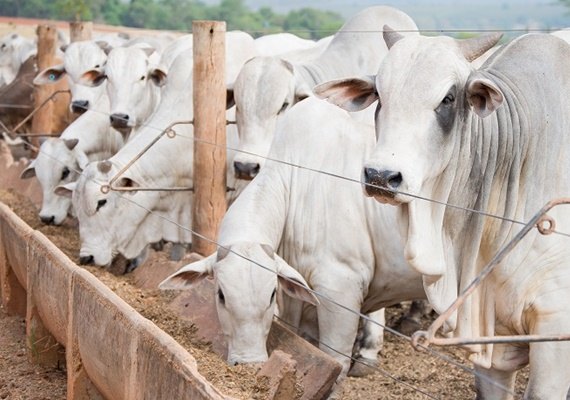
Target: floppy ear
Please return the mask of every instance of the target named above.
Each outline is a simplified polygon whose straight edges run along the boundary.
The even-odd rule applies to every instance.
[[[467,83],[466,93],[468,102],[472,106],[475,113],[482,118],[486,117],[495,111],[503,103],[504,97],[500,89],[490,80],[481,76],[478,72],[472,74]]]
[[[195,284],[199,282],[213,273],[213,266],[216,261],[217,252],[205,258],[187,265],[168,277],[159,284],[159,289],[186,289],[190,288]]]
[[[79,83],[86,86],[95,87],[99,86],[105,81],[107,77],[102,69],[93,69],[84,73],[79,79]]]
[[[20,179],[28,179],[33,177],[36,176],[35,169],[35,160],[32,160],[32,161],[22,172],[20,176]]]
[[[54,193],[59,196],[71,198],[72,194],[75,189],[77,185],[77,184],[76,180],[75,182],[71,182],[66,184],[57,186],[54,190]]]
[[[360,78],[350,78],[331,81],[316,86],[313,90],[316,96],[326,100],[349,112],[361,111],[371,105],[374,101],[378,100],[378,96],[376,92],[375,80],[375,76],[369,76]]]
[[[58,82],[66,73],[65,68],[63,64],[57,65],[46,69],[42,71],[34,78],[33,83],[34,85],[38,85],[51,84]]]
[[[280,287],[285,293],[291,297],[307,302],[314,305],[318,305],[319,301],[315,295],[311,292],[307,283],[300,273],[292,267],[279,256],[275,253],[275,258],[277,265],[278,279]]]
[[[166,83],[167,76],[167,72],[163,69],[159,67],[155,67],[149,71],[149,79],[158,86],[161,87],[165,85]]]

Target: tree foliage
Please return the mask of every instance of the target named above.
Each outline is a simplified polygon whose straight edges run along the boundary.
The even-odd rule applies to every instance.
[[[227,22],[228,30],[238,29],[250,32],[255,36],[265,33],[290,31],[307,38],[317,39],[331,34],[343,24],[342,16],[332,12],[326,12],[308,8],[290,12],[286,15],[276,14],[271,8],[265,7],[256,12],[249,9],[242,0],[222,0],[218,5],[208,6],[199,0],[124,0],[57,0],[53,1],[37,0],[0,0],[0,15],[8,16],[65,20],[90,20],[98,23],[156,29],[190,31],[192,20],[201,19],[223,20]]]

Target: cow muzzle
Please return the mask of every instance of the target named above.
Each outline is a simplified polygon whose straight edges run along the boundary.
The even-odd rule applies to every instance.
[[[71,110],[73,113],[81,115],[87,111],[89,107],[89,101],[87,100],[76,100],[71,103]]]
[[[234,161],[234,167],[235,175],[236,179],[240,179],[250,181],[259,173],[260,169],[260,163],[245,163],[237,161]]]
[[[94,257],[93,255],[90,255],[86,256],[80,256],[79,261],[80,265],[93,265],[94,263]]]
[[[110,122],[112,127],[116,129],[121,129],[130,128],[129,123],[129,119],[130,119],[128,114],[118,113],[114,113],[110,115]]]
[[[364,190],[367,196],[373,197],[378,201],[382,203],[396,204],[398,203],[395,199],[398,189],[401,185],[403,180],[402,174],[400,172],[388,170],[377,170],[379,169],[365,167],[363,171]]]

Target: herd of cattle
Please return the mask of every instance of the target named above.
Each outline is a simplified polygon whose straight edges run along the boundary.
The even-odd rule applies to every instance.
[[[325,344],[321,347],[343,365],[343,377],[352,367],[347,353],[374,365],[382,342],[383,308],[407,300],[427,299],[437,313],[443,313],[492,258],[521,229],[514,221],[528,221],[547,201],[569,195],[570,183],[570,51],[565,30],[552,34],[527,34],[499,46],[500,33],[459,40],[444,36],[423,37],[409,15],[390,7],[376,6],[356,14],[333,36],[314,43],[285,33],[254,39],[245,32],[226,33],[227,118],[238,123],[227,127],[228,150],[228,210],[221,224],[217,252],[176,272],[160,285],[165,289],[184,289],[209,276],[214,276],[218,316],[228,340],[229,363],[258,363],[268,359],[265,343],[274,314]],[[122,170],[166,128],[177,122],[193,120],[192,35],[131,39],[120,35],[66,45],[61,64],[35,74],[34,85],[50,84],[67,75],[72,97],[71,110],[81,115],[57,138],[47,138],[21,178],[37,177],[44,193],[39,218],[46,224],[60,225],[69,214],[78,219],[81,242],[80,263],[107,266],[119,254],[137,264],[150,244],[166,240],[184,249],[190,242],[192,192],[136,190],[140,188],[192,187],[193,126],[187,123],[173,126],[174,137],[164,136],[126,170]],[[570,316],[565,299],[570,290],[570,247],[563,235],[544,236],[532,230],[446,322],[444,335],[469,338],[497,335],[570,334]],[[475,366],[478,398],[511,399],[516,371],[530,363],[530,375],[524,399],[565,399],[570,385],[570,344],[563,342],[470,345],[467,349]],[[35,48],[28,40],[11,34],[2,39],[0,81],[8,86]],[[561,206],[550,211],[559,229],[569,231],[570,209]],[[121,171],[114,185],[129,190],[101,191]],[[368,313],[371,317],[360,324],[357,312]],[[352,374],[361,374],[355,363]]]

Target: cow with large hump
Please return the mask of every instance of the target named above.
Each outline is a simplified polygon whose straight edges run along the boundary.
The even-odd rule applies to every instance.
[[[109,185],[112,178],[130,162],[160,134],[162,129],[168,129],[174,122],[192,121],[193,54],[191,49],[179,55],[173,63],[168,75],[161,102],[156,111],[148,121],[116,155],[105,161],[90,163],[75,184],[64,185],[57,190],[59,194],[72,194],[72,202],[78,219],[81,242],[80,262],[107,266],[118,253],[129,259],[137,257],[147,244],[163,239],[175,243],[190,243],[191,233],[182,227],[191,226],[192,206],[192,194],[187,191],[177,192],[136,190],[137,187],[152,188],[192,187],[193,155],[193,126],[189,124],[172,125],[173,139],[165,135],[124,172],[112,186],[128,188],[124,191],[101,192],[101,186]],[[244,62],[254,54],[253,37],[243,32],[227,32],[226,37],[226,79],[230,81],[234,79]],[[228,126],[228,142],[231,146],[231,135],[236,136],[235,126]]]
[[[318,332],[321,349],[342,363],[344,376],[350,368],[350,359],[359,324],[359,316],[339,306],[366,313],[406,300],[425,298],[420,275],[407,265],[403,257],[403,244],[393,232],[397,210],[379,205],[354,190],[354,182],[337,179],[338,175],[358,179],[361,163],[374,142],[374,126],[356,121],[345,112],[318,99],[310,98],[293,107],[279,125],[269,157],[283,162],[269,162],[229,208],[222,222],[217,242],[222,246],[211,256],[183,268],[165,280],[159,287],[174,289],[190,288],[194,283],[208,276],[214,276],[218,315],[222,328],[228,339],[228,360],[230,364],[267,361],[266,340],[276,308],[277,293],[281,291],[286,295],[279,307],[280,317],[305,332]],[[302,325],[303,301],[317,306],[318,326]],[[376,353],[363,358],[376,366]],[[327,174],[316,174],[313,170],[325,170]],[[309,287],[324,296],[314,296]],[[372,335],[375,340],[382,336]]]
[[[236,114],[239,136],[238,152],[234,158],[234,170],[237,178],[251,180],[259,171],[269,150],[277,122],[290,107],[300,100],[312,95],[312,86],[333,79],[349,76],[375,73],[380,62],[387,52],[378,28],[384,24],[390,24],[396,28],[405,31],[407,35],[417,35],[417,26],[408,15],[397,9],[385,6],[376,6],[364,9],[347,21],[335,35],[324,51],[315,46],[316,57],[308,51],[303,51],[303,58],[290,54],[272,57],[256,57],[245,65],[229,93],[237,108]]]
[[[403,38],[385,26],[385,40],[391,50],[374,77],[333,82],[318,88],[320,95],[347,109],[355,109],[377,101],[376,128],[378,143],[363,169],[365,192],[381,202],[395,205],[400,212],[406,259],[422,276],[428,298],[438,312],[444,312],[496,253],[519,232],[521,227],[511,221],[527,221],[550,200],[568,196],[570,189],[570,97],[570,47],[561,39],[545,34],[527,34],[503,46],[477,71],[468,62],[493,46],[500,37],[495,34],[460,41],[447,37],[425,37]],[[570,288],[570,249],[567,238],[557,235],[543,236],[534,229],[500,262],[482,284],[445,323],[446,332],[457,337],[472,338],[495,335],[555,335],[570,333],[570,313],[565,300]],[[530,363],[530,373],[524,399],[565,399],[570,385],[570,370],[567,366],[570,350],[569,342],[541,342],[529,344],[510,343],[467,346],[477,370],[512,390],[517,370]],[[476,378],[478,398],[510,399],[509,393],[481,378]],[[549,212],[559,231],[569,231],[570,213],[567,207],[556,207]],[[483,213],[447,207],[445,203]],[[491,218],[481,213],[496,215],[504,219]]]

